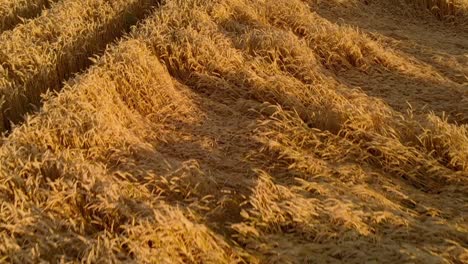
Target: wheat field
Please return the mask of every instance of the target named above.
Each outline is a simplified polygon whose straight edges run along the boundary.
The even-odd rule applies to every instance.
[[[38,15],[44,9],[50,8],[52,4],[60,0],[0,0],[0,32],[10,29],[14,28],[16,25],[29,18],[32,18]]]
[[[0,69],[0,98],[3,97],[4,104],[0,104],[2,111],[3,121],[0,125],[0,130],[9,129],[11,122],[18,123],[24,114],[34,109],[33,105],[38,105],[41,94],[50,89],[58,89],[64,80],[90,64],[89,57],[103,50],[108,43],[123,33],[125,29],[129,27],[142,17],[147,9],[157,2],[153,0],[115,0],[111,2],[100,0],[66,0],[58,3],[38,18],[16,27],[0,36],[0,61],[3,65]]]
[[[24,20],[0,34],[0,103],[1,107],[0,172],[0,262],[13,263],[468,263],[468,2],[464,0],[165,0],[161,1],[139,0],[63,0],[43,6],[39,16]],[[42,1],[15,1],[26,5]]]

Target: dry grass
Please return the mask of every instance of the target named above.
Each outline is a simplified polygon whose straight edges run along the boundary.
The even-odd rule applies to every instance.
[[[326,18],[321,7],[338,16],[355,9],[341,10],[337,2],[314,6],[312,1],[290,0],[267,1],[257,0],[168,0],[141,23],[124,39],[110,46],[91,68],[69,81],[59,93],[47,93],[43,108],[4,138],[0,151],[0,255],[4,261],[17,263],[52,262],[231,263],[363,263],[466,263],[468,259],[468,127],[431,108],[439,102],[436,97],[427,99],[435,104],[419,109],[401,109],[391,106],[384,93],[368,95],[365,84],[391,85],[394,90],[409,83],[439,92],[432,96],[447,96],[455,106],[467,96],[451,71],[443,72],[412,50],[407,50],[361,28],[335,23]],[[459,120],[468,117],[468,110],[462,106],[453,110]],[[460,30],[456,25],[443,25],[448,30]],[[457,91],[461,98],[450,95]]]
[[[40,104],[40,95],[48,89],[58,89],[64,80],[90,63],[88,57],[104,49],[106,44],[122,34],[125,30],[136,22],[157,1],[147,0],[117,1],[89,0],[85,2],[73,0],[58,3],[39,17],[2,34],[0,38],[0,61],[2,66],[0,70],[0,97],[4,97],[5,102],[1,107],[3,114],[2,131],[10,128],[10,122],[16,123],[21,120],[24,114]]]
[[[7,30],[12,28],[22,21],[22,19],[27,18],[31,18],[39,14],[41,10],[50,6],[50,5],[57,0],[0,0],[0,32]]]

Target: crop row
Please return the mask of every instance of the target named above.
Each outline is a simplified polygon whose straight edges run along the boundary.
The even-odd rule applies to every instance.
[[[32,110],[40,104],[41,94],[50,89],[58,89],[64,80],[85,67],[90,63],[89,57],[103,50],[107,44],[119,36],[132,25],[136,23],[157,1],[153,0],[116,0],[112,1],[100,0],[66,0],[58,3],[39,17],[17,27],[10,31],[5,31],[0,37],[0,108],[2,112],[0,131],[8,130],[11,124],[21,121],[24,114]]]
[[[39,14],[42,9],[49,7],[52,3],[58,0],[0,0],[0,32],[7,30],[12,28],[19,23],[20,23],[22,18],[31,18]]]

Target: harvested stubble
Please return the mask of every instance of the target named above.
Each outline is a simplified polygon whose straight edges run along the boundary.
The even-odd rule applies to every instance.
[[[43,109],[14,130],[0,149],[0,232],[0,255],[13,262],[49,261],[187,263],[301,263],[312,262],[465,263],[468,256],[468,226],[466,220],[468,197],[467,162],[468,126],[447,123],[445,119],[427,113],[415,116],[398,112],[377,98],[370,97],[336,76],[349,69],[361,74],[383,71],[441,80],[421,63],[416,63],[364,33],[328,22],[300,0],[229,0],[223,1],[169,0],[133,31],[129,39],[113,47],[86,73],[69,82],[61,93],[48,96]]]
[[[395,14],[400,13],[407,15],[405,16],[421,19],[425,19],[424,16],[428,14],[438,19],[453,22],[464,27],[468,26],[468,0],[374,0],[370,1],[363,1],[368,5],[375,6],[380,5],[386,9],[387,11]],[[363,2],[361,1],[352,1],[344,2],[355,6]],[[307,0],[312,2],[315,0]],[[331,2],[339,2],[334,0]]]
[[[49,7],[51,3],[58,1],[56,0],[0,0],[0,32],[7,30],[12,28],[21,22],[22,18],[30,18],[34,17],[39,14],[41,10]]]
[[[464,15],[465,19],[468,14],[468,0],[404,0],[405,3],[415,6],[417,8],[422,8],[430,11],[434,14],[440,18],[448,17],[448,16],[453,18],[455,16]]]
[[[23,115],[39,105],[41,94],[48,89],[58,89],[64,80],[91,63],[88,57],[101,51],[110,42],[119,36],[145,14],[158,1],[154,0],[119,0],[115,1],[95,0],[68,0],[56,4],[49,10],[37,18],[17,27],[11,31],[4,32],[0,37],[0,97],[3,97],[4,103],[1,107],[3,121],[0,125],[0,131],[9,129],[11,122],[16,123],[22,120]]]

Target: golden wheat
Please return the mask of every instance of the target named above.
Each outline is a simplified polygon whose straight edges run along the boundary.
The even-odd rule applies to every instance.
[[[355,85],[357,79],[380,84],[390,82],[395,90],[408,82],[431,88],[440,86],[440,94],[448,93],[446,87],[457,89],[463,87],[410,50],[400,50],[401,42],[396,45],[365,30],[330,21],[321,11],[311,12],[309,2],[297,0],[264,1],[260,0],[168,0],[120,41],[109,46],[87,71],[68,81],[60,92],[45,94],[43,107],[2,139],[0,150],[0,256],[4,261],[17,263],[56,262],[243,263],[371,262],[463,263],[468,260],[468,227],[466,219],[468,199],[468,127],[429,109],[399,109],[391,106],[382,94],[380,98]],[[457,114],[466,118],[468,109],[460,107]],[[336,3],[328,2],[327,6],[342,8]],[[455,24],[450,30],[460,30]]]
[[[11,215],[2,219],[2,228],[14,223],[18,214],[26,214],[22,226],[9,235],[2,233],[0,252],[7,260],[17,262],[33,262],[40,259],[56,262],[62,256],[91,261],[129,260],[129,256],[113,256],[111,247],[119,251],[123,249],[141,261],[165,261],[183,263],[187,261],[209,261],[217,263],[230,263],[239,258],[221,238],[202,225],[193,224],[197,217],[187,215],[190,211],[161,203],[160,195],[178,197],[181,191],[188,201],[198,196],[189,182],[194,180],[184,172],[195,173],[190,166],[182,166],[180,172],[173,172],[171,177],[150,177],[144,175],[133,179],[138,182],[131,183],[133,176],[122,171],[109,174],[105,169],[87,162],[88,158],[108,155],[115,151],[142,147],[151,150],[142,140],[161,136],[162,131],[150,131],[145,117],[156,122],[162,118],[187,112],[179,91],[175,89],[170,78],[156,58],[141,41],[128,40],[108,49],[106,53],[89,72],[70,83],[58,97],[48,101],[39,117],[27,121],[28,125],[14,131],[9,142],[2,147],[0,171],[2,186],[18,187],[15,178],[26,184],[28,190],[2,189],[2,204],[8,206],[8,193],[13,194],[22,203],[32,198],[37,205],[49,207],[48,217],[41,220],[37,229],[38,235],[29,237],[26,230],[35,225],[25,219],[37,217],[28,214],[29,208],[6,208],[1,212]],[[19,161],[21,153],[12,154],[36,132],[51,135],[33,143],[40,148],[51,146],[54,153],[62,152],[60,160],[76,163],[77,167],[57,167],[52,154],[49,161],[43,160],[36,166],[21,169],[14,164]],[[74,187],[68,185],[67,180],[53,187],[57,192],[44,196],[48,192],[50,180],[62,178],[61,169],[70,169],[86,178],[88,171],[92,173],[88,188],[101,181],[106,189],[107,196],[93,201],[94,205],[89,204],[90,200],[74,191]],[[73,217],[74,221],[60,237],[52,237],[29,255],[26,247],[22,252],[17,252],[20,243],[36,244],[47,231],[47,226],[56,228],[53,222],[64,217]],[[129,194],[128,206],[149,204],[153,209],[137,222],[127,221],[141,214],[131,208],[126,217],[117,216],[109,206],[112,199],[121,200],[123,192]],[[30,182],[26,179],[21,180],[15,176],[23,169],[36,171],[44,177],[42,182]],[[54,118],[62,115],[61,104],[66,104],[70,114],[59,123],[55,123]],[[88,217],[107,222],[104,226],[88,226]],[[95,229],[97,237],[87,241],[81,238]],[[149,258],[152,247],[164,248],[164,251]],[[126,233],[129,239],[115,235],[114,228]],[[70,191],[76,193],[64,200],[61,196]],[[151,165],[155,168],[163,165],[162,160]],[[98,211],[102,212],[100,220],[94,216]],[[62,238],[70,241],[66,243],[58,242]],[[178,188],[187,183],[187,190]],[[121,182],[120,177],[131,177]],[[89,124],[82,127],[84,119]],[[140,183],[147,186],[140,189]],[[17,143],[13,143],[13,138],[18,139]],[[79,163],[78,156],[83,158]]]
[[[109,41],[122,34],[125,29],[136,22],[156,1],[148,0],[116,1],[110,2],[99,0],[78,1],[68,0],[57,4],[43,15],[0,36],[0,59],[2,66],[0,70],[0,97],[4,97],[5,102],[2,106],[3,117],[2,130],[9,128],[11,122],[15,123],[21,120],[24,114],[40,104],[40,95],[48,89],[57,89],[61,86],[61,82],[90,63],[88,57],[102,50]]]
[[[51,3],[55,2],[57,0],[2,0],[0,3],[0,32],[13,28],[17,24],[21,22],[22,18],[31,18],[39,14],[42,9],[49,7]]]

